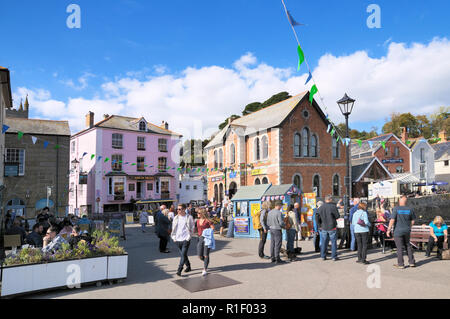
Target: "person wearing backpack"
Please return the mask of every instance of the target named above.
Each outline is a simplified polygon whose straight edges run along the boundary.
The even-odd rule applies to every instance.
[[[258,254],[261,259],[270,259],[270,257],[265,255],[264,253],[264,249],[268,234],[269,228],[267,225],[267,219],[268,213],[270,210],[270,202],[266,201],[262,203],[262,209],[253,217],[254,223],[254,228],[255,226],[255,219],[258,219],[259,223],[259,227],[254,229],[257,229],[259,233],[260,239],[259,245],[258,248]]]
[[[286,212],[286,216],[284,219],[285,227],[287,234],[287,245],[288,257],[292,262],[296,257],[294,247],[294,243],[296,235],[300,229],[299,225],[299,221],[298,221],[296,212],[294,210],[294,205],[291,204],[287,213]]]
[[[358,210],[354,213],[351,221],[354,228],[354,232],[356,240],[358,253],[358,258],[357,263],[368,264],[370,263],[366,260],[367,254],[367,245],[368,241],[369,229],[370,224],[367,213],[367,204],[364,202],[360,202],[358,206]]]

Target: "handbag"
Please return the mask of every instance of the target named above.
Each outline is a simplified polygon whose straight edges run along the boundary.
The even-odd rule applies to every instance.
[[[441,253],[440,259],[443,260],[450,260],[450,250],[448,248],[448,243],[446,242],[443,247],[444,247],[444,248]]]

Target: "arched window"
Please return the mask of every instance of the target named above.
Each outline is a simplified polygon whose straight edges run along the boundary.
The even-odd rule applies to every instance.
[[[301,176],[299,175],[295,175],[293,178],[293,183],[297,188],[301,190],[302,186],[301,188]]]
[[[232,145],[231,143],[230,150],[230,162],[231,164],[235,164],[235,147],[234,142]]]
[[[223,168],[223,151],[221,148],[219,151],[219,167],[222,168]]]
[[[218,156],[217,151],[214,151],[214,169],[217,169],[218,167]]]
[[[261,140],[262,144],[262,157],[263,159],[267,159],[268,157],[268,140],[267,136],[263,136]]]
[[[254,140],[254,159],[255,161],[259,161],[260,159],[260,141],[258,137],[257,136]]]
[[[294,156],[296,157],[300,157],[301,155],[301,135],[298,133],[297,132],[294,136]]]
[[[311,138],[311,153],[310,151],[311,157],[317,157],[318,151],[317,139],[316,135],[312,135]]]
[[[339,144],[336,139],[338,138],[334,135],[332,137],[332,150],[333,158],[339,158]]]
[[[339,197],[340,195],[339,188],[340,190],[339,175],[335,174],[337,175],[334,175],[332,183],[333,183],[333,196]]]
[[[309,130],[306,128],[304,128],[302,132],[302,152],[302,156],[305,157],[309,157]]]
[[[146,123],[144,121],[140,121],[142,122],[139,122],[139,130],[142,131],[146,131]]]
[[[258,178],[256,178],[255,181],[255,185],[260,185],[261,183],[260,179]]]
[[[218,192],[218,186],[216,183],[214,186],[214,201],[218,201],[219,197]]]
[[[262,180],[262,184],[268,184],[269,182],[268,183],[268,178],[266,177],[265,176]]]
[[[320,176],[316,174],[315,176],[314,174],[313,183],[313,189],[315,186],[316,190],[317,197],[320,197],[321,192],[320,183]]]
[[[224,187],[222,183],[220,183],[219,186],[219,201],[221,204],[224,198]]]

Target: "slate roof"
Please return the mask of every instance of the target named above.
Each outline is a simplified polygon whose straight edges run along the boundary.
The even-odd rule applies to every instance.
[[[35,119],[13,118],[6,117],[4,120],[5,125],[10,127],[6,133],[16,133],[20,131],[26,134],[56,135],[67,136],[71,135],[68,121],[59,121],[47,120]]]
[[[138,118],[128,117],[116,115],[111,115],[105,119],[95,124],[94,123],[94,127],[116,129],[132,131],[141,132],[139,129],[139,123],[142,118]],[[172,131],[163,128],[159,126],[153,124],[146,121],[147,127],[147,133],[153,133],[173,136],[177,136],[181,137],[181,135]],[[73,135],[75,136],[92,128],[88,128],[81,131]]]
[[[365,153],[372,153],[376,151],[381,145],[381,142],[386,141],[387,141],[394,135],[391,133],[388,134],[380,135],[371,139],[367,140],[363,140],[360,147],[358,143],[352,143],[351,146],[351,156],[354,156],[359,155],[362,157],[372,156],[372,154],[369,154],[365,155]],[[373,142],[372,147],[370,147],[369,142],[369,141]]]
[[[364,172],[373,161],[375,161],[375,157],[364,157],[366,158],[358,159],[352,159],[351,162],[352,167],[351,168],[352,181],[356,183],[363,172]]]
[[[271,185],[269,184],[260,184],[262,185],[245,186],[241,186],[231,200],[233,201],[244,200],[259,200],[264,194]]]
[[[283,121],[290,113],[309,92],[305,91],[293,97],[247,115],[232,121],[230,126],[239,126],[244,128],[244,134],[247,135],[252,134],[258,131],[263,131],[280,125]],[[206,149],[223,144],[223,139],[230,125],[228,123],[222,130],[218,132],[205,148]]]
[[[435,160],[439,160],[441,157],[445,155],[450,156],[450,140],[449,142],[445,142],[434,144],[431,145],[435,151]]]
[[[281,196],[286,194],[293,185],[294,184],[283,184],[281,185],[274,185],[267,190],[264,194],[263,196]]]

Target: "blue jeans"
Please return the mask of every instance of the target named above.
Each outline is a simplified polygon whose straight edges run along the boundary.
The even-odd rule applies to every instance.
[[[142,231],[145,231],[145,227],[147,225],[144,223],[142,223],[141,226]]]
[[[351,224],[350,226],[351,238],[351,242],[350,249],[353,251],[357,250],[356,249],[356,240],[354,230],[354,225]]]
[[[331,240],[332,248],[332,259],[337,258],[337,241],[336,230],[334,230],[328,231],[320,230],[320,240],[321,258],[326,258],[326,253],[328,246],[329,241]]]
[[[293,253],[294,251],[294,242],[296,234],[297,233],[295,229],[290,229],[288,230],[287,231],[287,251]]]
[[[181,256],[180,262],[178,268],[178,272],[180,272],[183,270],[183,266],[186,265],[187,268],[190,268],[190,262],[188,256],[188,252],[190,244],[190,239],[189,241],[175,242]]]

